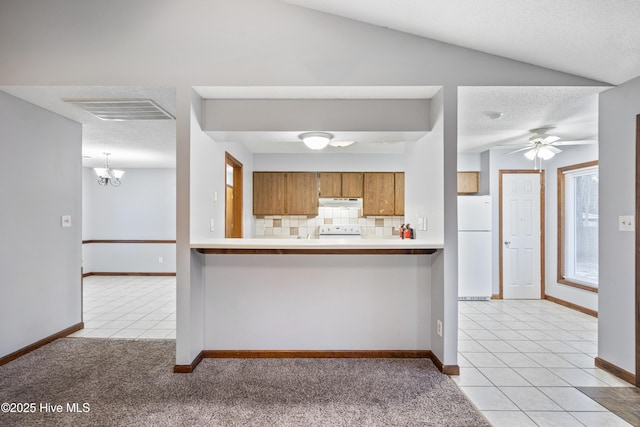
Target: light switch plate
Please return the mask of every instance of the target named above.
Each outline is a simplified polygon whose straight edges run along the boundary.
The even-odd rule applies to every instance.
[[[61,226],[64,227],[70,227],[72,226],[71,215],[62,215],[61,218]]]
[[[633,215],[627,216],[619,216],[619,231],[634,231],[635,229],[635,220]]]

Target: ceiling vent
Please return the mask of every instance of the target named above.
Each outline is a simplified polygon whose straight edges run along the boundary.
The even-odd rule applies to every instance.
[[[150,99],[64,99],[63,101],[67,103],[73,104],[102,120],[109,121],[128,121],[151,120],[175,120],[173,116]]]

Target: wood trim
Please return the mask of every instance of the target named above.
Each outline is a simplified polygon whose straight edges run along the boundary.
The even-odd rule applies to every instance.
[[[503,299],[503,235],[502,231],[503,219],[502,211],[503,191],[503,174],[540,174],[540,225],[541,229],[540,238],[540,274],[541,290],[540,299],[544,299],[545,295],[545,232],[545,170],[499,170],[499,207],[498,209],[499,215],[499,288],[498,299]]]
[[[311,248],[307,249],[287,249],[265,248],[197,248],[196,251],[203,254],[284,254],[325,255],[329,254],[350,255],[348,254],[359,255],[430,255],[436,253],[439,249],[417,248],[398,248],[376,249],[315,249]]]
[[[243,164],[234,157],[228,152],[225,151],[225,189],[228,184],[227,181],[226,167],[230,165],[233,169],[233,184],[232,191],[233,195],[232,218],[233,216],[234,231],[233,235],[229,235],[226,225],[228,221],[226,217],[227,213],[226,208],[227,198],[225,192],[225,237],[232,238],[242,238],[243,234]]]
[[[492,300],[497,299],[495,300],[499,299],[503,299],[502,298],[501,294],[492,294],[491,298]]]
[[[602,369],[623,380],[633,385],[637,385],[637,376],[599,357],[595,357],[595,366]]]
[[[131,243],[138,244],[136,243],[147,244],[175,244],[177,240],[125,240],[103,239],[92,239],[88,240],[83,240],[81,244],[89,244],[96,243],[103,244],[107,243],[108,244],[113,243],[120,244],[124,243],[127,244]]]
[[[640,213],[640,115],[636,115],[636,169],[635,173],[636,177],[635,188],[635,329],[636,335],[635,339],[636,357],[636,372],[635,385],[640,388],[640,228],[638,225],[638,220]]]
[[[572,170],[581,169],[598,165],[598,160],[562,167],[557,169],[557,279],[557,283],[592,292],[598,293],[598,288],[593,286],[585,285],[569,280],[564,277],[564,271],[565,259],[564,255],[565,237],[564,233],[565,215],[564,203],[565,197],[564,172]]]
[[[51,335],[35,342],[18,350],[0,358],[0,366],[8,363],[26,354],[35,350],[60,338],[67,336],[84,328],[84,323],[80,322]]]
[[[176,276],[176,272],[90,272],[83,274],[83,278],[90,276]]]
[[[429,350],[203,350],[204,358],[432,358],[432,352]]]
[[[598,318],[598,312],[576,304],[548,295],[545,295],[544,299],[548,300],[554,303],[564,306],[594,317]]]
[[[173,373],[192,373],[195,368],[197,367],[204,357],[204,351],[201,351],[194,359],[189,365],[174,365]]]
[[[432,351],[430,356],[431,360],[434,364],[443,374],[450,375],[460,375],[460,370],[459,365],[444,365],[439,359]]]

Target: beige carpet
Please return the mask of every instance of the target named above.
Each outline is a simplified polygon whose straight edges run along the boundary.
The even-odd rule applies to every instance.
[[[63,338],[0,367],[0,402],[23,404],[35,403],[35,413],[0,413],[0,426],[61,425],[140,426],[396,426],[490,426],[449,378],[438,371],[430,361],[422,359],[204,359],[193,374],[174,374],[175,344],[173,340],[111,340],[76,338]],[[47,412],[61,407],[62,413]]]

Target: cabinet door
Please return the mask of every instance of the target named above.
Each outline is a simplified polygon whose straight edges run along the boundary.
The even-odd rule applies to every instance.
[[[364,185],[363,212],[365,216],[382,216],[394,214],[394,198],[395,194],[394,177],[394,173],[390,172],[366,172],[364,175]]]
[[[254,172],[253,177],[253,215],[279,215],[284,213],[285,179],[285,174],[280,172]]]
[[[342,185],[342,176],[340,172],[319,172],[320,192],[320,197],[329,198],[333,198],[342,197],[342,193],[341,189]]]
[[[405,187],[404,172],[396,172],[394,175],[394,187],[395,191],[394,198],[394,215],[403,216],[404,214],[404,203],[405,193],[404,189]]]
[[[471,194],[479,192],[479,172],[469,171],[471,172],[457,172],[457,194]]]
[[[363,198],[363,173],[359,172],[342,172],[342,182],[341,189],[342,197],[349,198]]]
[[[290,215],[310,215],[317,216],[318,212],[318,189],[317,174],[314,172],[287,172],[285,175],[285,185],[286,189],[285,204],[285,214]]]

